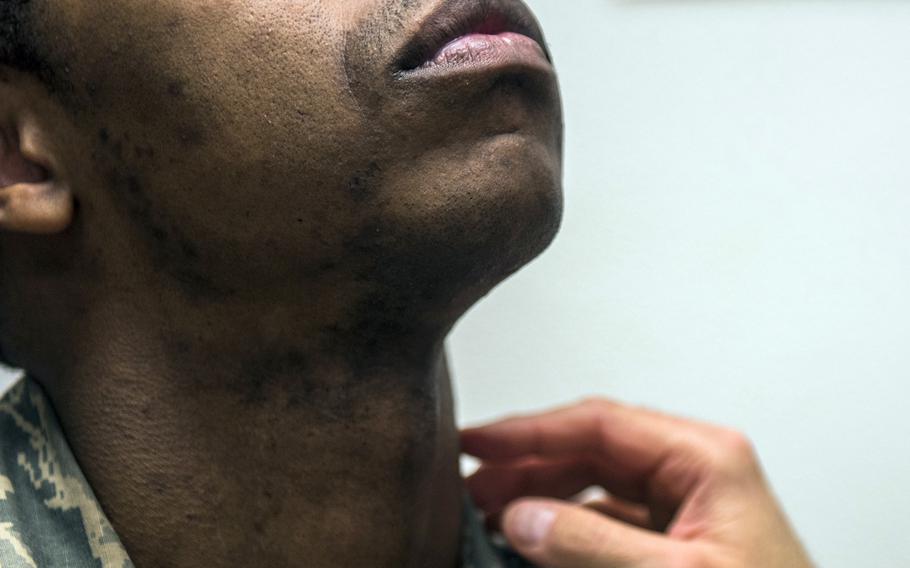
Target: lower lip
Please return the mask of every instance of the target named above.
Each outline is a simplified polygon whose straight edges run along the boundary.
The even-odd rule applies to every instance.
[[[484,34],[471,34],[457,38],[446,45],[430,60],[419,66],[416,70],[430,70],[481,66],[495,64],[525,64],[534,66],[549,65],[549,61],[544,51],[538,42],[528,36],[511,32],[506,32],[494,35]]]

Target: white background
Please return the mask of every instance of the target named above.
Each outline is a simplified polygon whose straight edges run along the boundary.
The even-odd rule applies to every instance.
[[[509,413],[539,409],[597,394],[723,423],[747,431],[756,442],[773,484],[820,566],[838,568],[910,566],[909,418],[904,411],[910,392],[910,3],[899,1],[530,0],[546,30],[560,70],[567,119],[566,218],[562,236],[543,258],[497,290],[460,324],[451,343],[463,422],[473,423]]]
[[[756,442],[772,482],[820,566],[831,568],[910,566],[910,415],[910,102],[910,1],[530,0],[548,35],[560,71],[567,121],[566,176],[567,213],[562,234],[548,253],[477,307],[458,327],[451,344],[464,421],[472,423],[512,412],[539,409],[597,393],[745,429]]]

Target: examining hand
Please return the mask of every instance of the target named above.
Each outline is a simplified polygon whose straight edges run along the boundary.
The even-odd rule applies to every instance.
[[[538,416],[516,418],[462,432],[463,451],[482,460],[481,469],[468,479],[468,487],[479,507],[498,523],[512,546],[530,561],[545,568],[803,568],[812,566],[767,484],[751,444],[738,432],[598,399]],[[604,488],[610,497],[583,505],[563,501],[594,485]]]

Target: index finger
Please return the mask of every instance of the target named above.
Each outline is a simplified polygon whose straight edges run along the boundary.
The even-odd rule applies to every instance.
[[[488,462],[507,462],[531,456],[547,458],[558,458],[581,454],[607,461],[613,467],[630,475],[644,475],[656,472],[665,460],[681,452],[689,455],[708,453],[708,445],[704,443],[705,425],[672,417],[648,410],[630,407],[606,400],[593,400],[539,415],[512,418],[483,427],[466,429],[461,434],[463,452]]]

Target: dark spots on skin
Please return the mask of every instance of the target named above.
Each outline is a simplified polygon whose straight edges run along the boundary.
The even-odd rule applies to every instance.
[[[192,126],[185,125],[178,128],[177,134],[178,138],[183,146],[186,147],[200,146],[204,143],[205,138],[202,130]]]
[[[355,369],[361,370],[372,362],[390,355],[388,346],[393,344],[391,340],[396,338],[412,336],[416,334],[412,309],[393,295],[374,291],[369,294],[358,303],[356,312],[358,317],[348,331],[350,337],[356,340],[356,349],[353,349],[350,357],[354,358]]]
[[[401,487],[415,487],[428,475],[431,462],[425,459],[425,456],[431,455],[436,449],[437,438],[434,432],[427,431],[423,436],[410,437],[406,442],[405,450],[399,461],[398,476]],[[427,425],[436,424],[432,417],[427,416],[423,424]],[[418,400],[433,400],[427,395],[419,395]]]
[[[177,282],[181,284],[183,290],[192,298],[197,299],[220,299],[232,295],[232,291],[219,286],[206,274],[196,267],[188,266],[180,266],[168,265],[166,268],[171,275]]]
[[[141,186],[139,179],[133,175],[128,175],[121,179],[117,174],[113,174],[111,181],[112,185],[121,189],[125,189],[125,196],[128,200],[128,210],[132,217],[142,226],[148,229],[150,234],[164,233],[163,229],[157,225],[152,218],[150,202],[143,192]]]
[[[156,153],[153,147],[149,146],[136,145],[134,148],[134,155],[136,159],[154,158]]]
[[[255,356],[244,361],[241,369],[245,382],[239,387],[243,389],[244,402],[248,404],[260,404],[269,400],[270,391],[280,392],[285,390],[290,393],[295,393],[298,397],[309,398],[300,394],[300,388],[306,388],[305,375],[309,367],[309,359],[303,351],[293,347],[284,349],[268,348],[262,350]]]
[[[87,82],[84,87],[87,96],[91,104],[97,104],[100,89],[96,83],[92,82]]]
[[[185,94],[186,84],[182,81],[173,81],[168,84],[167,88],[167,92],[169,96],[177,98],[183,97]]]
[[[374,221],[365,224],[356,236],[344,242],[339,258],[346,268],[354,271],[354,279],[363,285],[364,293],[351,309],[346,320],[324,331],[324,347],[330,351],[333,345],[347,345],[347,353],[342,354],[356,374],[391,360],[419,361],[428,354],[415,352],[413,345],[428,345],[418,338],[431,336],[434,323],[428,320],[428,312],[447,299],[455,300],[465,290],[485,290],[490,278],[489,246],[478,246],[473,250],[466,248],[462,254],[452,255],[452,242],[463,242],[468,238],[464,235],[409,234],[408,230],[393,227]],[[414,342],[400,340],[415,337]]]
[[[190,297],[197,300],[222,298],[231,295],[232,291],[221,288],[212,281],[201,264],[202,256],[197,247],[172,223],[161,217],[144,191],[142,180],[137,174],[114,171],[109,176],[109,182],[129,216],[142,234],[147,235],[147,242],[152,254],[152,261],[157,269],[170,275]]]
[[[174,352],[180,355],[187,355],[190,353],[191,349],[189,342],[183,339],[176,339],[173,343]]]
[[[366,168],[354,174],[348,182],[348,190],[352,198],[357,202],[361,202],[365,201],[377,193],[377,189],[381,184],[382,171],[378,164],[374,162],[370,162]]]
[[[312,239],[320,244],[325,247],[332,247],[333,243],[329,240],[317,226],[310,231],[310,235]]]
[[[540,244],[538,240],[551,231],[542,229],[531,234],[512,223],[501,223],[501,214],[483,215],[453,223],[402,226],[388,217],[380,203],[359,224],[358,232],[342,242],[340,251],[335,257],[353,276],[363,292],[341,323],[325,331],[324,347],[328,350],[333,343],[349,345],[347,359],[353,370],[364,370],[394,359],[414,361],[427,354],[408,352],[415,345],[427,345],[418,338],[437,335],[440,325],[446,325],[452,316],[461,312],[533,257]],[[551,204],[544,202],[521,215],[544,221],[550,217]],[[458,210],[459,215],[471,214]],[[400,340],[413,337],[414,341]]]
[[[178,244],[182,254],[184,257],[190,260],[196,260],[200,259],[200,254],[197,247],[192,243],[182,236],[178,238]]]
[[[126,179],[126,186],[127,192],[137,200],[144,200],[145,198],[141,188],[140,183],[137,177],[133,176],[128,176]],[[145,209],[148,205],[147,202],[143,201],[143,206]],[[143,215],[147,212],[143,211]]]
[[[137,143],[128,150],[130,137],[128,132],[116,135],[106,126],[97,130],[101,151],[95,154],[95,159],[118,164],[117,168],[109,171],[108,179],[109,185],[141,235],[145,235],[152,254],[152,261],[156,269],[168,274],[194,299],[219,298],[232,295],[232,291],[223,289],[216,285],[206,273],[205,267],[201,265],[202,256],[197,246],[173,223],[163,217],[144,190],[142,178],[134,169],[122,165],[126,157],[153,158],[156,152],[150,146]]]
[[[101,127],[98,131],[97,138],[101,146],[113,157],[119,160],[131,157],[127,154],[131,153],[136,159],[154,158],[155,154],[155,150],[151,146],[138,143],[131,146],[129,133],[127,132],[117,139],[114,139],[113,135],[108,127]],[[97,159],[98,156],[96,152],[93,156]]]
[[[301,383],[289,393],[286,402],[286,409],[300,409],[308,406],[323,420],[346,425],[352,423],[350,419],[355,413],[349,401],[342,401],[333,389],[321,385],[308,384],[306,377],[300,377]]]

